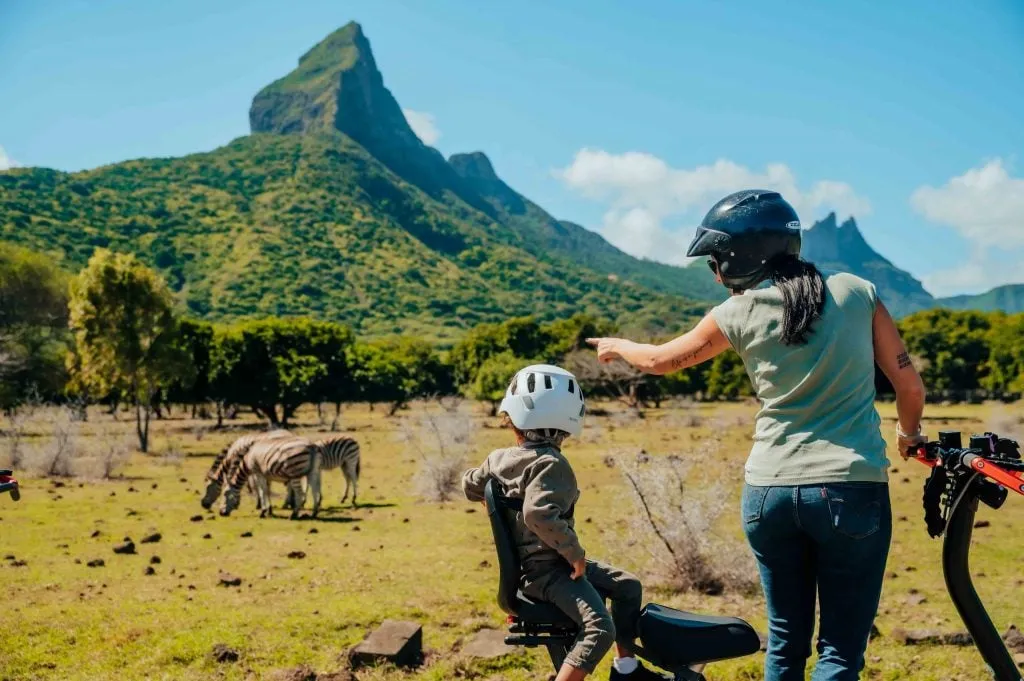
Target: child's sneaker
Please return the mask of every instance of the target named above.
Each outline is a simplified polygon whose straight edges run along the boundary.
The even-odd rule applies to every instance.
[[[664,675],[647,668],[638,659],[636,668],[631,673],[627,674],[620,673],[613,667],[609,676],[610,681],[673,681],[674,677],[670,675]]]

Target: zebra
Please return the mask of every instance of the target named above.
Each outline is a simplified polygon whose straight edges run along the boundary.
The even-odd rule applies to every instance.
[[[340,502],[342,505],[348,497],[350,486],[352,490],[352,507],[356,506],[357,487],[361,468],[360,446],[352,437],[340,435],[325,438],[315,443],[321,448],[322,462],[321,466],[322,470],[329,470],[340,468],[345,478],[345,490]]]
[[[295,437],[286,439],[266,439],[256,442],[245,455],[234,461],[226,477],[228,488],[220,514],[226,517],[239,506],[241,488],[249,475],[256,474],[257,489],[260,500],[261,518],[272,514],[269,499],[268,480],[286,482],[297,503],[290,516],[294,520],[306,498],[301,481],[305,476],[313,496],[313,517],[318,516],[321,500],[320,468],[321,464],[321,447],[304,438]]]
[[[321,471],[325,471],[340,468],[345,478],[345,490],[340,502],[344,504],[349,495],[350,488],[352,492],[352,507],[357,506],[357,492],[358,480],[361,469],[359,444],[352,437],[341,435],[334,435],[314,442],[320,447],[322,456]],[[284,503],[284,507],[293,509],[294,501],[290,489]]]
[[[221,493],[226,475],[235,462],[247,453],[254,444],[261,441],[271,439],[283,439],[295,436],[284,428],[270,431],[243,435],[235,440],[215,457],[206,475],[207,487],[201,502],[202,507],[207,510],[211,508]],[[252,480],[247,480],[247,484],[251,485]]]

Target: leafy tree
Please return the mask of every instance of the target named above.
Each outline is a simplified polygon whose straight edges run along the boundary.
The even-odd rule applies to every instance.
[[[991,325],[985,337],[989,348],[989,355],[982,371],[983,377],[981,383],[982,387],[998,397],[1019,397],[1024,391],[1024,314],[1007,315],[1000,313],[995,313],[990,316]]]
[[[742,396],[749,396],[753,394],[753,387],[739,355],[733,351],[729,350],[716,356],[709,367],[707,375],[707,398],[712,399],[735,399]]]
[[[166,398],[168,402],[192,405],[194,417],[196,406],[207,402],[211,397],[210,375],[211,371],[211,356],[214,339],[214,326],[207,322],[188,319],[179,320],[178,334],[176,343],[184,355],[188,357],[190,370],[176,377],[166,389]]]
[[[980,312],[937,309],[916,313],[901,320],[899,327],[909,353],[923,360],[923,366],[918,367],[929,392],[941,393],[960,392],[978,389],[981,385],[989,356],[989,330],[991,326],[991,316]]]
[[[212,392],[221,403],[247,405],[272,424],[285,426],[301,404],[336,395],[333,383],[348,381],[348,364],[346,352],[352,341],[351,330],[338,324],[304,319],[268,319],[244,323],[220,330],[215,334],[211,364]]]
[[[490,406],[490,415],[494,416],[515,373],[527,363],[517,357],[510,352],[506,351],[488,358],[480,368],[473,382],[467,390],[467,396],[473,399],[488,402]]]
[[[159,390],[188,368],[187,358],[177,343],[178,325],[173,314],[172,296],[162,278],[131,255],[114,253],[105,249],[97,249],[87,265],[70,284],[70,326],[75,338],[75,360],[69,363],[69,369],[76,372],[78,382],[92,394],[104,395],[116,391],[128,396],[136,406],[136,425],[140,451],[148,452],[149,422],[153,402]]]
[[[68,377],[63,364],[69,340],[67,330],[67,275],[55,266],[51,257],[0,242],[0,407],[11,409],[32,393],[47,398],[59,396]]]
[[[372,404],[384,402],[390,403],[388,414],[393,415],[412,399],[437,394],[447,381],[445,367],[434,349],[429,343],[416,339],[403,338],[397,340],[389,339],[353,345],[350,353],[353,379],[360,398]]]

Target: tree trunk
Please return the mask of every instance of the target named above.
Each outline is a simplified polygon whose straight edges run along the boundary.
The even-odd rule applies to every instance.
[[[273,427],[284,425],[278,418],[276,405],[272,404],[267,405],[252,406],[253,411],[259,416],[268,420],[269,424]]]
[[[399,409],[403,406],[403,402],[397,401],[390,405],[389,410],[387,414],[388,417],[391,417],[395,415]]]
[[[223,427],[224,407],[223,403],[221,401],[217,401],[216,404],[217,418],[217,422],[216,426],[218,429]]]
[[[500,405],[500,402],[496,402],[492,401],[490,404],[489,417],[493,417],[497,416],[498,409]]]
[[[337,401],[334,405],[335,407],[335,411],[333,419],[330,428],[331,432],[336,432],[338,428],[340,419],[340,415],[342,407],[342,403]]]
[[[148,401],[144,408],[140,401],[136,401],[136,425],[140,451],[144,453],[148,453],[148,434],[150,415],[150,407]]]

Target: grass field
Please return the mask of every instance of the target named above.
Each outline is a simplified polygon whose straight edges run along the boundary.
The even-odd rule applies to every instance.
[[[230,519],[201,511],[199,495],[212,455],[256,420],[246,417],[219,431],[179,414],[154,423],[154,455],[134,454],[119,478],[97,481],[25,477],[21,502],[0,497],[0,557],[0,580],[5,598],[0,624],[0,680],[55,679],[265,679],[279,670],[306,664],[323,674],[343,668],[344,653],[387,617],[421,622],[428,664],[412,673],[384,668],[358,672],[360,680],[544,679],[551,670],[545,657],[534,650],[487,663],[466,661],[452,650],[483,626],[502,626],[503,618],[494,601],[496,569],[488,525],[480,507],[463,502],[429,503],[418,501],[412,482],[419,466],[416,454],[398,435],[430,405],[416,405],[392,418],[358,405],[343,413],[343,426],[361,442],[363,454],[359,509],[338,506],[344,482],[339,471],[325,473],[325,510],[318,520],[258,519],[250,496]],[[636,422],[619,413],[589,418],[590,435],[566,446],[583,488],[577,526],[587,553],[644,573],[640,555],[610,555],[607,547],[620,544],[625,488],[620,472],[603,462],[608,454],[645,450],[652,455],[696,456],[710,428],[723,429],[726,446],[714,456],[715,472],[728,486],[732,506],[718,531],[740,538],[738,502],[754,407],[748,404],[689,406],[685,423],[674,409],[653,410]],[[973,647],[905,647],[890,638],[893,628],[964,629],[946,595],[940,565],[941,542],[926,537],[920,504],[924,467],[898,461],[890,473],[895,519],[894,539],[877,626],[883,634],[870,643],[865,679],[987,679],[980,657]],[[1024,499],[1010,498],[1000,512],[981,507],[979,518],[992,524],[976,531],[972,565],[978,587],[1000,631],[1013,622],[1024,626],[1024,541]],[[649,592],[651,600],[698,611],[743,616],[764,632],[763,602],[757,597]],[[1020,408],[981,406],[929,407],[926,429],[983,430],[995,420],[1017,423]],[[472,464],[509,439],[482,411],[474,413]],[[709,666],[708,679],[760,679],[761,655]],[[79,437],[108,437],[116,428],[130,434],[133,424],[93,410]],[[115,555],[111,549],[127,536],[137,542],[152,531],[163,534],[160,543],[138,544],[138,555]],[[209,657],[216,643],[225,643],[241,652],[238,662],[218,664]],[[312,409],[301,412],[295,430],[306,435],[322,430]],[[221,570],[243,578],[241,588],[218,586]],[[881,404],[887,436],[893,429],[894,407]],[[153,575],[144,574],[152,556],[160,556]],[[29,437],[43,437],[45,426],[29,427]],[[182,449],[185,457],[160,456],[167,450]],[[304,551],[305,559],[288,559],[292,551]],[[94,558],[106,561],[104,567],[87,567]],[[607,659],[595,678],[607,678]]]

